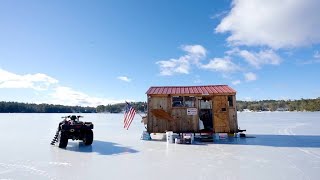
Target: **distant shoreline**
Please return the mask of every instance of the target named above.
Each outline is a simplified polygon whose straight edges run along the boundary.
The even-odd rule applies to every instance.
[[[125,107],[125,103],[112,104],[106,105],[100,105],[96,107],[71,106],[48,104],[23,103],[19,102],[10,102],[0,101],[0,113],[111,113],[113,114],[118,113],[122,113]],[[271,100],[249,101],[237,101],[237,111],[244,112],[276,112],[280,111],[301,112],[309,112],[320,111],[320,96],[319,98],[313,99],[289,100]],[[147,108],[147,102],[131,102],[131,104],[137,111],[142,112],[146,112]]]

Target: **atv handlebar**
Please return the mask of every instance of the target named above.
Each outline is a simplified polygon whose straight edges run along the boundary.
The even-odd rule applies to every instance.
[[[73,115],[70,115],[61,117],[62,118],[67,119],[65,118],[69,118]],[[77,115],[79,116],[76,116],[78,119],[81,118],[85,117],[83,116]]]

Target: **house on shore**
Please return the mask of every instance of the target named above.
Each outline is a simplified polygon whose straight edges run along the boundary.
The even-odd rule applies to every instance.
[[[228,86],[226,85],[209,85],[205,86],[172,86],[152,87],[146,92],[147,96],[148,109],[146,118],[147,130],[150,133],[164,133],[167,131],[172,131],[178,133],[190,132],[197,133],[201,132],[224,133],[235,133],[239,132],[238,126],[236,104],[236,91]]]

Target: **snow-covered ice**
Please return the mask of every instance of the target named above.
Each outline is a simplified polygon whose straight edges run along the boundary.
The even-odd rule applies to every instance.
[[[182,179],[186,180],[221,179],[292,179],[320,179],[320,113],[298,112],[274,112],[270,113],[238,113],[239,126],[243,129],[247,129],[247,134],[256,138],[236,138],[220,140],[213,143],[201,143],[193,145],[171,144],[159,141],[141,141],[140,137],[145,127],[140,123],[141,119],[137,114],[128,132],[123,127],[123,114],[84,114],[84,120],[93,122],[95,126],[94,131],[95,139],[92,146],[85,146],[77,141],[69,141],[68,148],[62,149],[50,145],[59,121],[64,114],[0,114],[1,131],[0,152],[0,179],[86,179],[132,179],[147,180]]]

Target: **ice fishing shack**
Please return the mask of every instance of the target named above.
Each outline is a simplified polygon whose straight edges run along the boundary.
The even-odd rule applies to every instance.
[[[226,85],[207,85],[205,86],[172,86],[150,87],[146,93],[147,97],[148,109],[146,118],[147,132],[152,133],[164,133],[167,131],[172,131],[178,133],[198,133],[204,131],[215,133],[235,133],[239,132],[237,119],[236,102],[236,91],[228,86]]]

